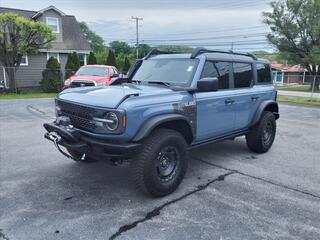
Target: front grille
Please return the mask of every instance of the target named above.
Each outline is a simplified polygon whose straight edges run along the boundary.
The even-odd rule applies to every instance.
[[[96,113],[96,109],[89,107],[75,104],[58,100],[57,103],[61,110],[61,115],[66,116],[70,118],[71,123],[74,127],[86,130],[93,131],[96,129],[96,125],[93,123],[91,121],[93,117]]]
[[[92,81],[72,81],[70,87],[74,88],[77,87],[82,87],[95,86],[95,83]]]

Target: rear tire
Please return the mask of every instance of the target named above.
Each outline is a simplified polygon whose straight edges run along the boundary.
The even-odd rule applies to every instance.
[[[161,128],[156,130],[148,137],[143,142],[143,148],[133,163],[134,165],[134,179],[136,184],[139,189],[155,197],[159,197],[167,195],[175,191],[183,179],[187,169],[188,161],[186,156],[187,146],[185,139],[180,133],[170,129]]]
[[[268,111],[264,111],[258,124],[255,125],[246,136],[246,139],[248,148],[254,152],[259,153],[264,153],[268,151],[272,145],[275,138],[276,130],[276,124],[275,117],[273,113]]]

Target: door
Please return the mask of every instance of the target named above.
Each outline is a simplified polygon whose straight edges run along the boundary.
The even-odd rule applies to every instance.
[[[235,113],[234,102],[232,98],[232,93],[229,89],[230,83],[230,77],[231,63],[227,62],[219,62],[207,61],[204,66],[201,78],[208,77],[217,77],[219,81],[219,90],[215,92],[199,92],[195,93],[195,98],[197,102],[197,134],[196,141],[198,142],[207,140],[228,134],[233,132],[234,128]]]
[[[235,114],[235,130],[238,131],[248,128],[250,124],[254,114],[258,106],[259,100],[259,95],[255,93],[253,86],[254,80],[253,67],[251,63],[239,63],[235,62],[233,65],[233,70],[234,88],[233,92],[234,96],[231,97],[235,100],[234,108],[236,109]]]

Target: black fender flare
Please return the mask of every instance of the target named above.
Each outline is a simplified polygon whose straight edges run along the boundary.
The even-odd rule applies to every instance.
[[[143,123],[141,128],[138,131],[133,139],[133,142],[137,142],[140,141],[147,136],[158,126],[163,123],[164,123],[176,120],[182,120],[186,122],[189,126],[191,130],[192,128],[187,117],[180,114],[170,113],[168,114],[167,114],[155,116],[151,118],[144,123]]]
[[[267,101],[263,101],[258,108],[254,116],[252,121],[251,126],[253,126],[257,123],[258,123],[264,110],[269,107],[273,107],[271,108],[275,110],[271,111],[274,113],[276,119],[280,118],[279,117],[279,110],[278,103],[276,101],[272,100],[265,100]]]

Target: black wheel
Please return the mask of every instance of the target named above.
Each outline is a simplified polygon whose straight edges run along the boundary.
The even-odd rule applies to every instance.
[[[76,157],[74,158],[78,159],[82,157],[82,154],[79,152],[72,150],[67,149],[71,156]],[[96,159],[86,155],[84,159],[78,162],[89,163],[98,161]]]
[[[188,163],[186,155],[187,144],[183,136],[179,133],[173,130],[162,128],[154,131],[143,143],[143,148],[133,163],[134,165],[134,179],[138,187],[145,192],[150,194],[153,196],[158,197],[167,195],[173,192],[180,184],[185,174]]]
[[[276,123],[274,115],[272,112],[265,111],[262,115],[260,120],[258,124],[254,126],[246,136],[246,139],[248,148],[254,152],[260,153],[264,153],[268,151],[272,145],[275,138],[276,130]]]

